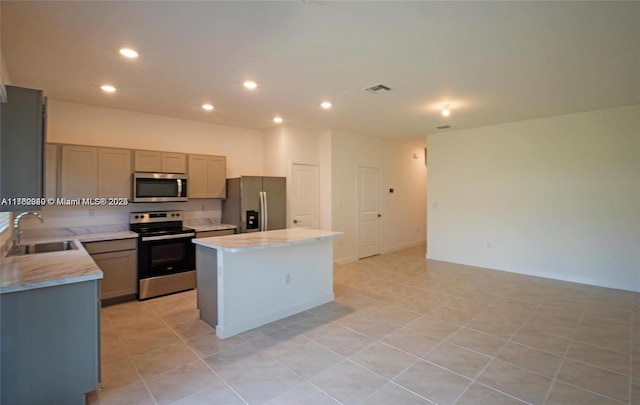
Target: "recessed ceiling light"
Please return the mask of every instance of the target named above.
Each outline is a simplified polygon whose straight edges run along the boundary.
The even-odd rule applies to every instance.
[[[332,105],[330,102],[326,101],[321,103],[321,107],[324,109],[329,109],[333,106]]]
[[[251,89],[255,89],[257,87],[257,83],[253,81],[245,81],[243,84],[245,88]]]
[[[448,104],[443,104],[442,107],[441,115],[445,117],[448,117],[450,114],[450,108],[449,110],[450,105]]]
[[[214,106],[210,104],[204,104],[203,103],[202,108],[207,111],[212,111],[214,108]]]
[[[123,48],[119,50],[119,52],[122,56],[133,59],[138,57],[138,52],[132,49],[128,48]]]
[[[101,88],[102,90],[108,93],[112,93],[116,91],[116,88],[114,86],[110,85],[105,85],[101,86]]]
[[[277,116],[273,118],[273,122],[274,122],[278,124],[282,123],[283,121],[283,119],[281,117]]]

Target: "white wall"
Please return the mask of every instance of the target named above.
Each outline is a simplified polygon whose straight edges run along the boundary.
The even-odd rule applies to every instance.
[[[291,207],[290,202],[291,190],[291,167],[292,163],[300,163],[317,165],[320,172],[322,169],[320,165],[319,131],[287,126],[279,126],[264,132],[264,175],[269,176],[281,176],[287,178],[287,223],[291,224]],[[321,203],[319,207],[321,217],[329,207]]]
[[[424,225],[426,220],[426,172],[423,148],[376,138],[330,130],[316,131],[286,126],[265,130],[264,147],[265,175],[290,177],[291,162],[319,164],[320,210],[321,228],[346,232],[345,236],[334,241],[334,260],[341,263],[357,260],[357,194],[357,168],[359,164],[373,165],[382,168],[383,193],[381,197],[383,214],[381,238],[381,251],[388,252],[425,242],[426,229]],[[391,186],[396,190],[394,194],[385,193]],[[417,159],[412,158],[416,153]]]
[[[261,175],[263,171],[263,135],[261,131],[245,129],[129,111],[94,106],[51,99],[48,99],[47,142],[78,144],[139,149],[161,150],[190,153],[227,155],[227,177],[236,177],[242,175]],[[221,201],[216,199],[197,199],[185,203],[131,204],[121,207],[89,209],[91,207],[44,207],[42,211],[45,223],[41,224],[37,221],[25,221],[22,225],[24,229],[36,229],[60,227],[117,224],[128,224],[130,211],[177,209],[185,210],[185,219],[206,217],[216,219],[221,219]]]
[[[264,175],[271,176],[288,176],[290,171],[291,163],[319,164],[319,150],[318,131],[288,126],[280,126],[278,127],[264,131]]]
[[[604,110],[428,135],[429,188],[428,203],[428,258],[615,288],[640,291],[640,105]]]
[[[382,213],[381,251],[385,253],[425,242],[426,207],[425,203],[426,187],[426,168],[424,164],[424,153],[422,147],[338,131],[332,131],[331,136],[332,166],[331,170],[332,182],[332,229],[346,233],[344,237],[336,240],[334,255],[337,262],[343,263],[357,259],[357,174],[359,165],[377,167],[381,169],[382,193],[381,197]],[[388,192],[389,188],[395,189],[393,195]]]
[[[318,135],[319,161],[319,172],[320,182],[319,186],[321,214],[320,215],[320,229],[332,230],[332,214],[333,210],[332,201],[332,175],[331,130],[320,131]]]
[[[237,177],[241,175],[261,175],[263,170],[262,131],[233,127],[156,115],[68,102],[54,99],[48,99],[48,114],[47,137],[49,142],[79,144],[181,152],[218,155],[227,155],[227,177]]]

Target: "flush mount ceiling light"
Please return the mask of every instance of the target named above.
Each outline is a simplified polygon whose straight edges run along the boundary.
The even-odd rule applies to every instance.
[[[134,59],[138,57],[139,56],[138,52],[132,49],[128,48],[123,48],[119,50],[119,53],[123,56],[127,58]]]
[[[214,106],[210,104],[204,104],[203,103],[202,108],[207,111],[212,111],[214,108]]]
[[[277,124],[279,124],[283,122],[283,119],[281,117],[277,116],[273,118],[273,122]]]
[[[332,103],[328,102],[329,101],[325,101],[321,103],[321,107],[324,109],[330,109],[332,107]]]
[[[110,85],[102,85],[101,88],[104,92],[111,93],[115,92],[116,90],[116,88],[114,86]]]
[[[253,81],[248,80],[243,83],[243,86],[248,89],[253,89],[257,88],[257,83]]]
[[[450,104],[443,104],[442,106],[441,115],[445,117],[448,117],[450,114]]]

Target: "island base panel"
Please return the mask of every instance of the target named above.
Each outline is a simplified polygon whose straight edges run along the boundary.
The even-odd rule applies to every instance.
[[[210,325],[216,327],[216,334],[223,339],[329,302],[334,301],[333,286],[333,243],[330,239],[275,247],[232,252],[197,245],[196,254],[198,277],[198,304],[202,319]]]

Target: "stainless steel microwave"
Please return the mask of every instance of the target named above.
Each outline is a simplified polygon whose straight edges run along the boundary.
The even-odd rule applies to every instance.
[[[187,201],[187,191],[188,179],[186,175],[182,174],[158,173],[141,173],[137,172],[133,174],[133,202],[174,202]]]

